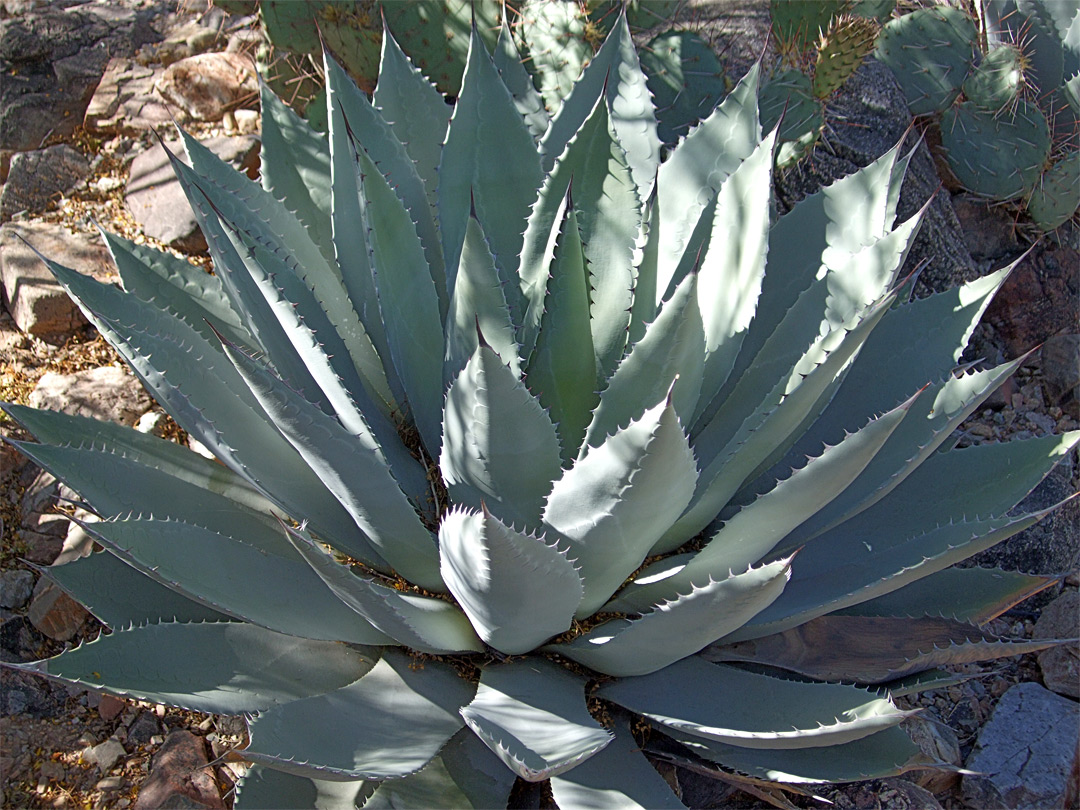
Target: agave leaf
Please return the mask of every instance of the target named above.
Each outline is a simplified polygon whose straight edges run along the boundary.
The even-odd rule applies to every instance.
[[[467,725],[516,774],[527,781],[534,782],[565,772],[599,751],[611,741],[612,736],[589,715],[585,702],[584,679],[543,658],[529,658],[486,667],[482,670],[479,688],[472,702],[460,710]]]
[[[408,775],[421,769],[463,725],[457,710],[471,699],[475,689],[444,662],[427,661],[413,669],[413,661],[405,654],[387,650],[380,661],[367,674],[340,689],[272,708],[250,722],[251,743],[243,753],[245,759],[312,778],[383,779]]]
[[[203,193],[209,193],[218,211],[231,212],[227,218],[241,230],[250,233],[256,241],[297,269],[296,275],[307,289],[298,289],[290,293],[291,302],[299,308],[305,318],[328,319],[332,327],[309,325],[323,341],[331,363],[355,398],[360,396],[358,377],[375,390],[381,390],[381,382],[373,375],[379,364],[370,340],[343,288],[341,277],[326,259],[307,231],[284,205],[244,175],[234,170],[194,138],[181,131],[194,171],[205,180],[198,186]],[[172,165],[190,186],[193,175],[184,164],[174,160]],[[212,231],[205,234],[212,247],[220,243]],[[197,214],[202,203],[188,195]],[[205,230],[208,217],[199,219]],[[236,267],[235,261],[225,263],[224,267]],[[219,189],[230,193],[213,193]],[[345,349],[336,348],[342,342]]]
[[[268,515],[274,506],[245,479],[228,468],[173,442],[114,423],[55,411],[41,410],[11,403],[0,403],[0,408],[44,444],[92,447],[120,455],[133,462],[154,468],[212,493],[226,497],[259,514]]]
[[[322,536],[342,548],[352,548],[357,557],[376,557],[347,513],[267,419],[242,380],[222,355],[182,322],[149,305],[52,262],[50,268],[94,324],[125,359],[142,382],[182,428],[208,448],[231,469],[244,476],[287,513],[309,518]],[[167,380],[161,369],[167,364],[169,372]]]
[[[260,102],[262,114],[260,175],[263,187],[292,211],[311,234],[316,245],[320,247],[327,262],[334,263],[331,220],[331,170],[326,136],[316,131],[276,95],[265,82],[260,80]]]
[[[189,262],[167,253],[134,243],[102,230],[101,233],[121,277],[125,290],[182,320],[212,344],[214,338],[210,324],[235,342],[263,349],[249,330],[243,325],[222,285],[220,278]]]
[[[625,718],[619,718],[614,724],[614,738],[609,745],[568,772],[551,778],[551,787],[556,802],[561,808],[606,808],[610,810],[681,810],[684,806],[664,779],[660,776],[641,752]]]
[[[404,645],[420,651],[436,655],[459,652],[480,652],[484,647],[464,615],[454,604],[430,597],[402,593],[367,576],[354,574],[347,565],[341,564],[307,536],[287,528],[289,540],[338,598],[379,630]]]
[[[696,272],[686,277],[676,292],[663,308],[656,320],[647,326],[644,336],[621,361],[601,395],[599,404],[592,416],[581,453],[602,443],[605,439],[671,390],[674,407],[681,420],[688,420],[696,405],[701,388],[705,356],[705,338],[700,311],[697,305],[699,277]]]
[[[931,669],[893,681],[878,687],[879,694],[883,688],[894,698],[918,694],[922,692],[942,689],[963,683],[971,678],[971,676],[958,675],[950,671],[939,669]]]
[[[466,727],[457,732],[435,758],[419,772],[403,778],[384,781],[364,806],[368,810],[410,807],[458,809],[469,808],[483,809],[505,806],[515,779],[514,774]]]
[[[455,271],[465,238],[471,201],[491,247],[501,278],[510,287],[521,254],[522,236],[536,192],[542,181],[539,158],[531,135],[474,26],[460,95],[454,108],[439,166],[438,201],[449,292],[453,292]],[[516,300],[510,300],[511,312],[516,313]]]
[[[705,365],[702,385],[703,395],[693,419],[687,418],[690,425],[727,379],[735,362],[747,329],[753,319],[765,269],[769,224],[773,158],[776,134],[775,130],[755,147],[754,151],[722,184],[717,198],[713,223],[713,235],[700,261],[698,301],[705,332]]]
[[[558,432],[563,459],[568,462],[575,457],[585,435],[590,413],[597,403],[598,370],[595,356],[591,350],[592,336],[589,318],[588,283],[578,222],[569,194],[564,198],[553,237],[559,240],[551,245],[550,280],[546,268],[542,315],[526,374],[532,390],[537,391],[541,403],[549,412]]]
[[[347,781],[330,781],[299,776],[259,765],[252,765],[237,783],[233,806],[235,810],[356,810],[377,787],[377,783],[363,780]]]
[[[438,169],[444,139],[452,110],[439,92],[415,66],[402,50],[388,28],[384,24],[378,80],[373,95],[373,105],[388,123],[414,163],[415,171],[425,188],[432,214],[437,210],[437,195]]]
[[[654,321],[660,308],[658,304],[660,291],[656,290],[657,282],[658,264],[661,239],[652,237],[659,227],[660,219],[660,212],[657,187],[655,183],[651,195],[644,199],[644,204],[641,229],[636,246],[640,253],[640,258],[634,268],[634,292],[628,329],[628,346],[634,346],[644,337],[646,325]]]
[[[362,620],[335,597],[302,559],[274,554],[238,539],[184,521],[146,518],[131,518],[120,521],[103,521],[83,525],[85,529],[99,539],[118,556],[158,582],[190,598],[239,619],[280,632],[311,639],[373,645],[390,644],[394,641]]]
[[[441,438],[443,331],[438,296],[429,272],[429,267],[408,212],[362,146],[351,140],[363,197],[361,206],[362,224],[366,229],[370,264],[391,357],[404,389],[407,406],[431,457],[437,456]]]
[[[790,443],[789,439],[809,413],[820,408],[820,404],[837,384],[837,379],[892,302],[892,296],[885,296],[850,329],[842,327],[818,338],[812,348],[770,392],[741,424],[719,453],[712,450],[719,442],[715,436],[728,434],[720,427],[726,424],[728,406],[727,402],[693,445],[702,469],[690,507],[669,530],[655,549],[656,554],[676,548],[707,525],[763,461]],[[741,380],[732,397],[731,409],[738,412],[742,406],[734,401],[743,386]],[[819,353],[825,355],[816,365],[807,358]]]
[[[643,715],[665,727],[689,735],[744,748],[779,749],[829,747],[860,739],[896,725],[912,713],[898,710],[891,701],[873,697],[869,692],[852,686],[786,680],[705,661],[691,656],[651,674],[627,678],[602,685],[596,695]]]
[[[148,623],[179,622],[230,621],[229,616],[188,598],[161,584],[109,552],[101,551],[66,563],[41,569],[41,573],[51,579],[105,624],[114,630]]]
[[[446,397],[444,424],[445,441],[440,466],[454,501],[478,509],[484,504],[502,521],[530,529],[537,528],[545,499],[551,489],[551,482],[560,475],[560,449],[556,429],[548,415],[515,374],[489,346],[480,345],[449,390]]]
[[[858,740],[830,747],[764,751],[707,741],[684,734],[665,731],[700,756],[731,770],[773,782],[800,783],[850,782],[897,775],[909,770],[933,765],[901,728],[890,728]]]
[[[381,558],[394,570],[421,587],[438,592],[446,590],[438,573],[437,550],[432,535],[398,485],[381,452],[369,436],[357,436],[280,381],[276,376],[239,350],[226,344],[225,351],[272,421],[349,513]]]
[[[597,105],[610,109],[615,137],[625,152],[634,183],[642,196],[647,197],[655,179],[660,159],[660,143],[652,100],[634,46],[625,15],[621,14],[600,49],[591,60],[552,119],[551,125],[540,140],[544,171],[550,172],[569,142],[578,136]]]
[[[508,655],[523,654],[569,628],[583,593],[581,580],[573,564],[562,551],[538,537],[519,533],[493,517],[485,508],[481,513],[453,510],[444,517],[439,534],[443,578],[480,636],[487,644]]]
[[[539,140],[548,128],[550,120],[542,98],[533,83],[532,77],[525,67],[520,53],[509,26],[509,15],[503,13],[500,30],[493,57],[495,65],[512,97],[519,113],[524,120],[535,141]]]
[[[732,644],[714,645],[701,653],[706,660],[728,662],[750,662],[789,670],[815,679],[853,681],[860,683],[882,683],[935,667],[948,666],[1039,651],[1061,642],[1042,640],[1015,640],[997,637],[972,625],[944,618],[831,615],[820,617],[778,634]]]
[[[841,615],[897,617],[927,615],[949,618],[978,625],[982,625],[1056,582],[1058,577],[1034,575],[997,569],[974,568],[949,568],[927,576],[891,592],[836,612]]]
[[[355,681],[371,669],[375,660],[371,650],[282,634],[246,623],[222,622],[214,623],[162,623],[115,631],[47,660],[13,667],[39,672],[113,694],[198,711],[226,714],[254,713],[274,706],[334,690]],[[319,660],[319,667],[311,668],[311,660]]]
[[[637,619],[614,619],[598,625],[569,643],[553,645],[548,649],[603,673],[620,677],[649,674],[697,652],[716,639],[741,626],[780,594],[789,577],[790,557],[716,581],[711,578],[700,588],[691,584],[686,592],[657,605],[649,612]]]
[[[808,544],[785,592],[778,600],[724,640],[730,642],[761,637],[786,630],[817,617],[875,598],[942,570],[1004,540],[1035,523],[1059,505],[1029,514],[980,520],[960,520],[927,530],[915,530],[881,524],[871,534],[853,526],[850,544],[837,544],[824,561],[819,551],[819,541]],[[808,557],[804,553],[812,549],[816,552]]]
[[[579,618],[593,614],[646,558],[654,543],[686,505],[697,474],[692,453],[669,396],[579,459],[554,485],[543,513],[543,521],[569,543],[569,555],[577,562],[586,593],[576,613]]]
[[[464,367],[479,345],[481,335],[516,376],[520,376],[521,364],[514,323],[507,303],[507,299],[491,252],[479,221],[470,215],[448,316],[446,320],[446,358],[443,364],[444,380],[447,384]]]
[[[659,245],[655,292],[661,296],[669,289],[693,232],[705,208],[720,189],[723,182],[753,151],[761,139],[757,102],[760,66],[756,63],[723,102],[679,143],[659,169],[656,181],[659,216],[658,227],[650,231],[649,240]]]

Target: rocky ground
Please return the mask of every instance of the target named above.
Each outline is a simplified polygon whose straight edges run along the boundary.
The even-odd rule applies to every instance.
[[[256,176],[258,149],[254,75],[245,56],[252,48],[252,21],[223,14],[200,0],[0,0],[0,271],[4,308],[0,313],[0,400],[97,416],[184,441],[183,433],[153,405],[111,349],[66,298],[19,235],[58,262],[115,281],[94,224],[205,263],[205,247],[151,131],[168,132],[175,117],[227,159]],[[104,697],[0,668],[0,775],[3,807],[227,807],[237,770],[215,759],[244,740],[239,721]],[[1075,806],[1077,802],[1080,653],[1074,644],[1042,653],[954,669],[969,679],[909,701],[925,710],[908,728],[927,752],[957,768],[820,792],[840,808],[962,808]],[[972,340],[969,359],[996,363],[1037,347],[1011,383],[958,431],[955,441],[968,444],[1073,430],[1078,426],[1080,230],[1068,226],[1039,242],[1014,272]],[[88,549],[88,536],[65,516],[78,510],[64,499],[73,495],[5,444],[0,446],[0,662],[45,658],[99,633],[100,624],[37,571],[65,562]],[[926,144],[917,151],[899,212],[905,217],[938,191],[911,261],[930,260],[920,282],[920,293],[948,287],[1016,259],[1031,243],[1034,235],[1014,209],[990,206],[942,183]],[[1080,636],[1077,570],[1080,550],[1079,508],[1075,501],[1041,523],[976,562],[1060,576],[1047,589],[990,623],[989,631],[1011,638]],[[911,124],[887,72],[871,62],[831,106],[829,130],[811,160],[778,179],[778,197],[787,203],[878,155],[897,141]],[[761,52],[764,5],[748,2],[691,3],[692,20],[735,65]],[[693,807],[760,806],[761,798],[681,769],[677,775],[686,804]],[[1077,491],[1078,467],[1075,458],[1064,461],[1030,497],[1030,504],[1052,504]],[[0,416],[0,435],[28,439],[10,420]],[[817,799],[795,796],[798,806],[815,806]],[[960,775],[962,767],[989,775]]]

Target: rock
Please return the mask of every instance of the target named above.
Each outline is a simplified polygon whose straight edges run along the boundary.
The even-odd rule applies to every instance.
[[[144,711],[138,715],[127,731],[129,744],[144,745],[149,744],[152,738],[161,734],[161,726],[157,718],[152,712]]]
[[[1032,248],[1031,252],[1013,271],[988,307],[984,320],[994,328],[1002,341],[1008,356],[1017,356],[1060,334],[1075,334],[1080,332],[1080,313],[1075,306],[1069,306],[1065,302],[1075,302],[1080,296],[1080,249],[1066,238],[1056,245],[1052,239],[1044,239]],[[1074,372],[1077,356],[1074,352],[1072,363]]]
[[[911,122],[904,97],[891,71],[871,58],[867,60],[828,103],[827,120],[843,122],[827,129],[827,145],[819,142],[810,158],[803,160],[778,176],[775,183],[780,200],[787,209],[803,197],[873,161],[892,148],[909,130]],[[912,271],[923,260],[929,261],[919,278],[917,295],[947,289],[979,276],[980,270],[969,253],[948,194],[938,193],[940,182],[932,159],[925,145],[919,142],[910,164],[897,209],[897,224],[915,214],[929,198],[933,198],[901,274]],[[916,145],[917,135],[909,133],[905,149]]]
[[[941,720],[931,708],[922,713],[910,718],[904,722],[904,729],[924,753],[933,760],[953,766],[961,766],[963,761],[959,740],[955,731]],[[939,794],[950,789],[959,782],[959,774],[952,770],[917,770],[907,777],[910,781],[933,794]]]
[[[83,114],[110,57],[131,57],[139,47],[160,38],[148,24],[157,10],[150,8],[136,10],[112,3],[84,3],[72,8],[63,8],[64,3],[47,3],[0,22],[0,149],[21,152],[40,149],[48,138],[69,136],[83,120]]]
[[[43,211],[49,203],[71,190],[89,174],[89,164],[83,155],[65,143],[44,149],[28,152],[20,152],[12,157],[6,181],[0,194],[0,222],[6,222],[19,212],[26,211],[34,213]]]
[[[97,709],[99,716],[108,723],[118,717],[127,705],[127,703],[119,698],[106,694],[101,694]]]
[[[46,566],[50,565],[57,560],[62,552],[64,543],[63,538],[54,535],[23,529],[20,533],[20,538],[27,548],[25,559],[29,562],[39,565]]]
[[[59,224],[40,222],[6,224],[0,230],[0,285],[3,289],[4,302],[20,330],[51,343],[59,344],[74,331],[87,323],[81,312],[30,246],[57,262],[107,283],[117,278],[107,250],[98,240],[86,234],[72,234]]]
[[[0,575],[0,607],[15,609],[23,607],[30,600],[34,585],[34,573],[27,569],[7,571]]]
[[[194,252],[206,250],[206,242],[198,228],[196,219],[175,176],[164,148],[159,144],[140,155],[133,161],[125,197],[127,207],[147,235],[179,249]],[[210,138],[203,143],[223,159],[254,176],[258,163],[258,141],[251,136]],[[168,145],[171,152],[178,153],[179,144],[174,142]]]
[[[109,63],[86,110],[84,122],[87,129],[112,133],[137,133],[169,125],[175,118],[182,123],[187,118],[179,111],[173,111],[155,89],[155,85],[162,75],[162,71],[143,66],[130,59],[114,58]]]
[[[1080,698],[1080,644],[1074,642],[1045,650],[1039,654],[1038,660],[1046,687],[1054,692],[1074,698]],[[1035,638],[1060,639],[1075,639],[1080,637],[1080,593],[1073,588],[1065,591],[1044,609],[1034,628]]]
[[[224,808],[212,769],[208,766],[204,740],[183,729],[177,729],[170,732],[153,758],[150,774],[141,786],[138,797],[134,806],[135,810],[157,810],[161,808]]]
[[[859,783],[818,791],[838,810],[941,810],[941,805],[930,791],[902,778],[888,778]]]
[[[218,38],[219,34],[214,28],[205,26],[198,20],[192,20],[169,32],[162,42],[145,46],[135,56],[140,65],[158,64],[167,66],[194,55],[203,53],[210,49]]]
[[[16,714],[28,717],[41,718],[57,717],[63,713],[68,698],[67,693],[61,686],[52,683],[44,678],[4,667],[0,667],[0,717],[8,717]]]
[[[220,121],[225,111],[254,101],[258,96],[258,87],[253,64],[248,56],[232,53],[211,53],[192,56],[181,60],[168,67],[157,84],[158,91],[166,100],[182,109],[197,121]]]
[[[984,263],[988,269],[995,268],[1021,252],[1022,248],[1017,238],[1014,218],[1002,207],[988,205],[985,200],[966,193],[959,193],[952,196],[951,202],[960,225],[964,242],[973,260]]]
[[[114,738],[110,738],[101,743],[84,749],[81,753],[82,761],[96,766],[101,773],[107,773],[121,757],[125,756],[127,752],[122,744]]]
[[[49,637],[59,641],[68,641],[76,635],[90,616],[86,609],[72,599],[56,584],[46,577],[42,577],[35,588],[31,603],[26,616],[34,627]]]
[[[1037,810],[1063,806],[1071,774],[1076,766],[1080,739],[1080,705],[1053,693],[1036,683],[1026,682],[1012,687],[1003,695],[990,720],[982,730],[975,748],[965,766],[980,775],[965,775],[962,784],[963,798],[970,807],[1005,808],[1012,810]]]
[[[40,379],[28,399],[30,406],[120,423],[131,426],[151,405],[151,400],[136,378],[125,369],[115,366],[105,366],[67,374],[46,372]]]
[[[1042,383],[1044,396],[1048,405],[1058,407],[1075,419],[1080,420],[1080,334],[1074,333],[1054,336],[1048,339],[1041,349]]]

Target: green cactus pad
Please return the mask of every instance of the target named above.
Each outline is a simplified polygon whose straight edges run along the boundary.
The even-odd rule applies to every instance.
[[[913,114],[920,115],[944,110],[956,100],[970,67],[977,33],[975,25],[969,16],[960,10],[947,7],[934,7],[916,11],[890,21],[878,36],[875,57],[894,72],[907,98],[909,108]]]
[[[1044,173],[1030,194],[1028,201],[1028,211],[1035,223],[1044,230],[1051,230],[1060,226],[1077,212],[1080,195],[1080,152],[1072,151],[1068,156],[1058,161]]]
[[[532,69],[540,78],[540,92],[548,108],[554,111],[558,108],[593,55],[594,49],[586,37],[589,21],[585,13],[577,4],[544,0],[526,0],[521,9],[519,31]]]
[[[816,98],[823,99],[840,87],[859,68],[866,56],[873,52],[876,33],[876,25],[865,18],[844,16],[835,19],[822,41],[818,54],[813,82],[813,91]]]
[[[881,22],[887,21],[890,17],[896,5],[896,0],[856,0],[851,9],[851,13],[863,17],[877,20]]]
[[[770,0],[773,35],[779,43],[782,51],[800,53],[817,43],[823,32],[828,30],[833,20],[839,15],[848,11],[852,5],[851,0]]]
[[[996,116],[983,111],[968,101],[946,111],[941,123],[942,147],[950,168],[963,186],[977,193],[999,200],[1012,199],[1028,193],[1036,184],[1050,155],[1051,145],[1050,129],[1045,117],[1036,106],[1021,99],[1013,110]]]
[[[622,0],[590,0],[587,4],[589,11],[589,19],[606,31],[611,29],[621,10],[625,7],[629,28],[634,32],[649,29],[670,21],[683,3],[682,0],[631,0],[625,4]]]
[[[777,156],[777,165],[781,167],[790,165],[806,154],[816,141],[824,122],[823,105],[814,97],[811,81],[806,75],[796,70],[788,70],[777,74],[762,87],[759,97],[760,118],[763,130],[770,131],[780,122],[779,139],[781,143]]]
[[[652,39],[640,54],[641,66],[647,77],[648,86],[653,95],[658,117],[658,134],[664,143],[672,144],[685,135],[693,124],[707,116],[726,93],[723,68],[710,47],[699,35],[689,32],[667,31]]]
[[[968,76],[963,85],[963,91],[966,99],[982,109],[992,112],[1001,110],[1016,99],[1024,81],[1024,59],[1020,49],[1013,45],[1004,45],[990,51],[982,61]]]

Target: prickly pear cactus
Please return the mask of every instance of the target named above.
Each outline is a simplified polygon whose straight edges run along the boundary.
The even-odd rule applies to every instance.
[[[804,72],[790,68],[773,76],[761,87],[759,103],[762,124],[767,130],[779,125],[778,140],[780,144],[776,157],[777,167],[786,167],[796,162],[810,150],[816,142],[825,123],[824,113],[821,101],[814,95],[812,81]]]
[[[673,144],[686,135],[691,127],[710,113],[727,92],[723,68],[709,44],[695,33],[683,31],[667,31],[654,38],[641,50],[640,61],[656,106],[659,136],[664,143]]]
[[[1042,230],[1051,230],[1058,227],[1075,214],[1080,203],[1080,152],[1074,151],[1053,163],[1051,167],[1042,174],[1031,191],[1027,201],[1027,209],[1033,220]]]
[[[869,54],[873,51],[878,30],[877,25],[870,20],[860,16],[841,16],[834,18],[819,42],[813,78],[813,94],[820,99],[824,99],[844,84],[855,72]]]
[[[979,62],[969,74],[963,85],[964,98],[981,109],[993,113],[998,112],[1016,100],[1025,84],[1025,74],[1027,67],[1027,62],[1021,49],[1015,45],[1007,44],[993,49]]]

